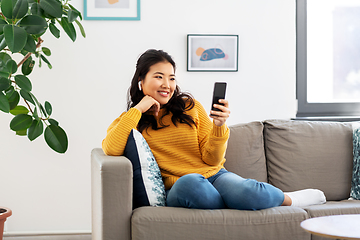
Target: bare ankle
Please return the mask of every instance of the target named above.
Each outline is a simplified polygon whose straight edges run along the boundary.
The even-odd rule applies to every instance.
[[[284,196],[284,200],[282,204],[282,206],[291,206],[292,202],[291,198],[287,195],[285,193]]]

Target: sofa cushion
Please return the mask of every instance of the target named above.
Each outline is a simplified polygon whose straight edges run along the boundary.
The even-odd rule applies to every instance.
[[[235,173],[245,178],[250,178],[255,179],[262,182],[267,182],[267,176],[265,156],[263,140],[263,124],[260,122],[250,122],[252,123],[240,124],[234,125],[229,127],[230,131],[230,135],[227,149],[225,157],[226,158],[225,167],[227,170]]]
[[[244,239],[289,240],[310,240],[311,235],[299,227],[301,222],[308,218],[307,214],[303,209],[294,207],[277,207],[255,211],[243,211],[227,209],[217,210],[206,210],[166,207],[144,207],[136,209],[133,213],[131,223],[133,240],[173,239],[180,240],[217,239],[235,240]]]
[[[325,204],[308,206],[309,207],[304,207],[303,209],[308,212],[310,218],[317,217],[334,215],[351,214],[360,214],[360,201],[358,200],[344,200],[342,201],[330,201]]]
[[[352,198],[360,200],[360,122],[359,124],[358,122],[353,124],[353,169],[351,186],[351,190],[350,195]]]
[[[265,124],[264,138],[269,180],[270,183],[286,192],[309,188],[316,188],[324,191],[328,201],[335,200],[343,200],[348,198],[350,193],[352,170],[352,123],[328,122],[304,121],[278,120],[267,120]]]
[[[161,175],[160,170],[150,149],[146,141],[140,132],[134,129],[133,128],[129,135],[126,146],[124,152],[124,156],[128,158],[131,162],[133,167],[133,208],[144,206],[165,206],[165,188],[162,179]]]

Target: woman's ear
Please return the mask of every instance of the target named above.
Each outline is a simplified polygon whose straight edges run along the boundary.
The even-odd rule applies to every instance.
[[[141,82],[142,81],[138,81],[138,85],[139,91],[142,91]]]

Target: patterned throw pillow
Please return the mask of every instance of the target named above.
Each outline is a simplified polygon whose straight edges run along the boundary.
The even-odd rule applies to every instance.
[[[133,168],[133,208],[144,206],[165,206],[165,189],[160,170],[154,157],[146,141],[140,132],[134,129],[133,129],[130,134],[128,138],[124,153],[124,156],[128,158],[132,162]]]
[[[351,188],[350,197],[355,199],[360,200],[360,123],[354,123],[353,126],[353,173],[352,177]]]

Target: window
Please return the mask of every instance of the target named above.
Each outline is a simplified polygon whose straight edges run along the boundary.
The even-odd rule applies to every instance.
[[[296,65],[297,71],[297,90],[298,108],[297,117],[319,117],[326,116],[330,117],[337,116],[360,116],[360,0],[296,0],[296,23],[297,27],[296,31],[297,39],[296,47],[297,55]]]

